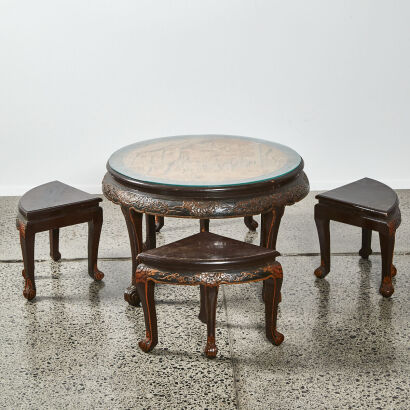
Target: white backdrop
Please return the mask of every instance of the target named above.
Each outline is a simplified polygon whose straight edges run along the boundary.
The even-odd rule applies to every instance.
[[[365,176],[376,178],[398,188],[410,188],[410,0],[312,0],[308,1],[240,0],[68,0],[0,0],[0,132],[1,154],[0,195],[20,194],[34,185],[57,179],[94,192],[99,192],[107,158],[116,148],[142,139],[171,135],[195,133],[227,133],[275,140],[296,149],[304,158],[312,189],[324,189]]]

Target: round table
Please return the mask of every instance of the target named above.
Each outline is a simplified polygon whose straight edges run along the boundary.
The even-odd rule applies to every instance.
[[[107,173],[103,180],[103,192],[106,198],[115,203],[120,205],[125,218],[129,235],[132,255],[132,284],[134,284],[134,275],[137,265],[137,256],[142,250],[155,247],[155,217],[165,217],[196,218],[202,220],[201,229],[208,229],[207,220],[217,218],[246,217],[261,214],[261,231],[260,242],[261,246],[275,249],[279,225],[285,207],[303,199],[309,193],[309,182],[303,170],[303,160],[298,153],[286,146],[269,141],[252,138],[223,135],[189,135],[155,139],[139,142],[122,148],[112,154],[107,163]],[[125,297],[128,302],[134,305],[140,303],[137,296],[126,291]],[[146,241],[142,236],[142,215],[146,214]]]

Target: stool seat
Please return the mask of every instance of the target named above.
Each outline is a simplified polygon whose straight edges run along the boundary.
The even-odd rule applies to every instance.
[[[275,259],[279,254],[276,250],[264,248],[211,233],[205,231],[164,246],[142,252],[138,256],[138,265],[135,272],[132,285],[125,291],[124,298],[130,305],[138,306],[141,301],[144,312],[146,331],[146,338],[139,343],[140,348],[145,352],[151,351],[157,344],[158,338],[154,291],[155,283],[182,285],[200,285],[200,295],[201,299],[199,319],[207,324],[208,334],[205,350],[206,357],[214,358],[218,352],[215,342],[215,321],[218,289],[220,284],[235,284],[265,280],[265,292],[264,290],[266,337],[274,344],[279,346],[285,338],[276,328],[278,306],[283,276],[282,267]]]
[[[166,245],[161,247],[144,251],[138,255],[138,260],[143,263],[152,267],[177,269],[184,270],[198,270],[215,271],[226,270],[245,267],[250,264],[254,265],[258,264],[262,265],[272,261],[275,257],[281,255],[276,250],[272,250],[218,235],[208,232],[202,232]]]
[[[63,211],[73,207],[86,206],[96,206],[103,199],[95,195],[92,195],[70,186],[59,181],[53,181],[34,188],[25,193],[21,198],[18,205],[19,211],[27,220],[33,220],[39,217],[42,218],[45,213],[49,214]]]
[[[358,210],[358,211],[367,213],[371,215],[374,214],[386,217],[394,211],[398,205],[398,198],[396,192],[388,186],[376,180],[369,178],[364,178],[318,195],[315,197],[323,202],[344,204]]]
[[[330,220],[362,227],[362,247],[358,254],[366,260],[372,254],[371,243],[372,231],[377,231],[379,235],[382,260],[382,279],[379,291],[384,297],[390,297],[394,291],[391,276],[395,276],[397,271],[392,262],[393,258],[395,239],[395,233],[401,222],[401,215],[399,207],[399,202],[396,192],[388,186],[376,180],[368,178],[364,178],[354,182],[315,196],[320,201],[315,206],[315,221],[319,237],[321,256],[321,263],[314,273],[319,278],[324,278],[330,271],[330,233],[329,224]]]

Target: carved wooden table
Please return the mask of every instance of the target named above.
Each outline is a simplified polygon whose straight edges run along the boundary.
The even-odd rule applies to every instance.
[[[107,199],[120,205],[126,221],[130,240],[132,259],[132,286],[137,266],[137,256],[144,249],[156,248],[155,233],[155,216],[202,219],[201,230],[208,230],[206,219],[240,217],[248,217],[261,214],[261,230],[260,245],[275,250],[279,225],[285,207],[303,199],[309,193],[309,182],[303,170],[303,159],[291,148],[273,142],[245,137],[218,135],[195,135],[162,138],[145,141],[126,146],[112,154],[107,164],[108,171],[103,180],[103,192]],[[136,306],[140,301],[136,291],[127,291],[124,296],[129,303]],[[146,240],[143,242],[142,225],[142,214],[146,214]],[[128,289],[135,289],[134,285]]]

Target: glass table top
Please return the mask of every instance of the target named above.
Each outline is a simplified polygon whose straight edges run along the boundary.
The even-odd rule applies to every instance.
[[[143,141],[126,146],[113,153],[109,159],[108,164],[116,172],[128,178],[149,183],[182,186],[212,187],[237,185],[253,183],[274,179],[289,173],[299,166],[301,159],[300,155],[289,147],[276,143],[259,139],[244,137],[224,135],[188,135],[161,138]]]

